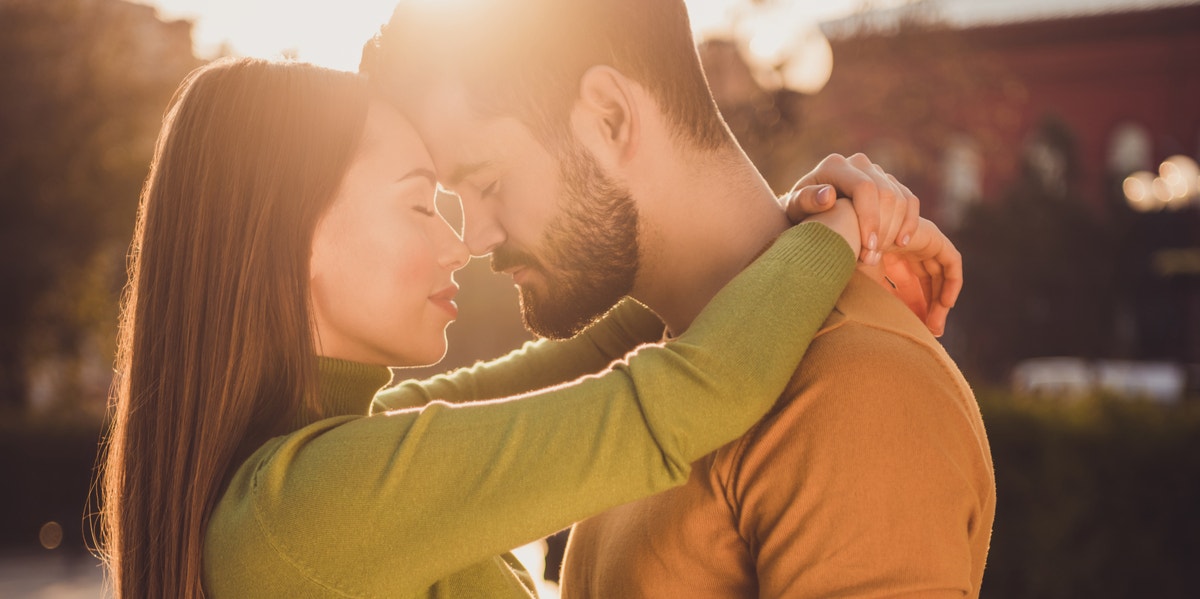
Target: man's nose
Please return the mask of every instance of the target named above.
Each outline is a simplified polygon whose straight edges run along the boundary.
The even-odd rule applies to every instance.
[[[463,200],[463,239],[472,256],[486,256],[506,241],[506,233],[504,228],[491,207],[481,205],[477,202]]]

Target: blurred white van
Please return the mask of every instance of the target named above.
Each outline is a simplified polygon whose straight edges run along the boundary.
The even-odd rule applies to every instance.
[[[1186,392],[1187,370],[1179,364],[1166,362],[1103,360],[1092,362],[1076,357],[1049,357],[1023,360],[1012,370],[1013,391],[1023,394],[1059,397],[1075,397],[1093,392],[1101,392],[1121,396],[1143,398],[1165,403],[1178,402]]]

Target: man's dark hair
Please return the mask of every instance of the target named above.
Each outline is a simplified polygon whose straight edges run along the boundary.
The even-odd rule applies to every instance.
[[[439,76],[456,76],[466,86],[473,107],[486,115],[512,115],[525,123],[544,145],[558,146],[566,131],[571,107],[578,96],[580,79],[587,69],[600,64],[613,67],[645,88],[660,106],[677,138],[703,149],[716,150],[729,144],[732,139],[712,98],[696,52],[684,0],[401,0],[389,23],[364,47],[360,70],[388,96],[399,101],[418,93]]]

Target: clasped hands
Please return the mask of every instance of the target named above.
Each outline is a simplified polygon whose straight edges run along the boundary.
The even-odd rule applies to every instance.
[[[826,158],[812,171],[804,176],[780,199],[792,223],[798,223],[813,215],[832,209],[838,197],[849,198],[857,215],[862,245],[859,268],[903,301],[937,337],[943,334],[949,311],[954,305],[963,285],[962,256],[947,237],[929,220],[919,216],[919,199],[906,187],[863,154],[856,154],[848,158],[835,154]]]

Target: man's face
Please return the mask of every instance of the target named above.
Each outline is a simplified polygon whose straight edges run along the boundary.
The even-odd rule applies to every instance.
[[[442,184],[461,198],[464,214],[464,240],[474,255],[492,254],[492,269],[511,274],[520,291],[522,316],[527,327],[538,335],[554,338],[567,338],[581,331],[631,291],[638,268],[638,215],[635,203],[624,188],[607,177],[591,155],[572,138],[561,155],[551,154],[523,123],[512,117],[484,117],[472,108],[461,86],[447,83],[428,90],[418,106],[405,107],[429,149]]]

